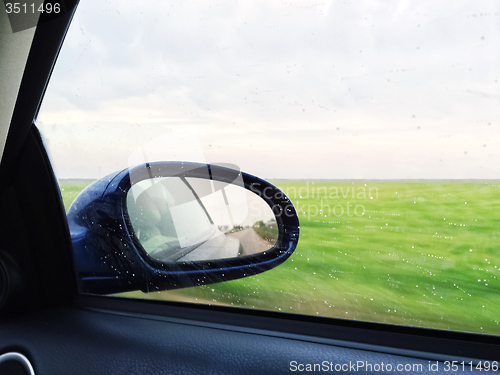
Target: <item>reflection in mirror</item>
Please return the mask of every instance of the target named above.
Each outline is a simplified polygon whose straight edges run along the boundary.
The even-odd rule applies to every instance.
[[[149,257],[153,260],[161,262],[205,261],[249,255],[266,251],[274,246],[278,238],[278,227],[272,210],[263,199],[234,182],[231,184],[198,178],[162,177],[143,180],[133,185],[127,193],[127,210],[133,232]]]

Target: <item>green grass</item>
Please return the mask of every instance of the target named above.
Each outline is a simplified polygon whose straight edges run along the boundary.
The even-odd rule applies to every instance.
[[[298,211],[300,222],[300,237],[298,247],[289,260],[271,271],[243,279],[204,286],[151,294],[131,293],[126,295],[147,298],[197,301],[295,313],[396,324],[495,334],[500,335],[500,181],[494,181],[304,181],[284,181],[272,181],[289,195]],[[66,182],[60,181],[64,196],[75,190],[66,189]],[[65,204],[71,200],[68,194]]]
[[[71,204],[77,196],[83,189],[94,181],[90,179],[66,179],[62,180],[59,180],[60,187],[64,205],[67,212]]]
[[[276,243],[279,236],[278,228],[276,222],[273,223],[275,224],[266,224],[262,222],[256,224],[258,225],[253,227],[254,231],[262,238],[266,240],[272,244],[273,245]]]

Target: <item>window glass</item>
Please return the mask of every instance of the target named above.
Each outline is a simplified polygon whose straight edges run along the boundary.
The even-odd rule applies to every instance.
[[[161,261],[176,261],[183,258],[187,249],[195,246],[213,235],[215,230],[206,211],[188,185],[178,177],[159,178],[144,180],[132,186],[127,195],[127,211],[134,231],[139,241],[149,257]],[[176,191],[175,197],[171,192]]]
[[[37,123],[49,148],[67,207],[87,182],[143,161],[170,160],[235,164],[243,171],[268,180],[283,190],[293,202],[300,216],[300,243],[291,258],[273,270],[243,279],[205,286],[148,294],[133,292],[126,296],[224,305],[330,317],[493,334],[500,334],[500,102],[500,3],[495,0],[467,1],[312,1],[250,2],[226,1],[200,2],[166,1],[141,3],[130,1],[82,1],[72,23],[49,85]]]

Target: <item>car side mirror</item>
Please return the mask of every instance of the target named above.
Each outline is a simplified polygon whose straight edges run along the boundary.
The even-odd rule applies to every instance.
[[[175,162],[154,162],[123,170],[96,181],[81,192],[68,210],[68,222],[72,241],[75,266],[82,292],[100,294],[119,293],[138,289],[147,292],[209,284],[254,275],[278,266],[290,256],[297,245],[299,234],[299,222],[294,206],[282,191],[268,182],[233,168],[197,163]]]

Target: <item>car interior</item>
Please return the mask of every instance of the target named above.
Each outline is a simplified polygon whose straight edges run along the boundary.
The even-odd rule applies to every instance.
[[[46,90],[72,20],[80,5],[78,0],[45,1],[36,3],[53,6],[60,4],[61,13],[43,11],[36,20],[17,21],[7,13],[8,7],[1,3],[0,20],[0,148],[1,154],[0,173],[0,374],[51,374],[276,374],[313,372],[370,374],[384,372],[423,374],[495,371],[500,357],[500,338],[496,335],[328,317],[214,304],[135,298],[109,294],[129,291],[122,288],[124,281],[106,289],[108,284],[101,279],[90,287],[84,287],[75,251],[74,232],[70,227],[46,141],[35,124]],[[276,219],[281,229],[275,248],[234,260],[200,260],[196,263],[171,266],[158,264],[142,250],[133,254],[145,262],[143,268],[129,268],[154,275],[147,279],[148,285],[163,285],[162,289],[192,286],[192,281],[183,283],[183,275],[192,272],[210,283],[225,282],[223,270],[234,279],[279,268],[300,244],[302,229],[294,221],[297,216],[293,208],[293,216]],[[264,199],[270,207],[282,206],[282,212],[287,212],[288,197]],[[257,181],[265,181],[237,171],[247,190]],[[104,207],[114,200],[103,201],[93,208],[103,220],[109,216]],[[212,166],[210,179],[229,182],[229,177],[215,177],[225,168]],[[128,245],[140,247],[139,234]],[[139,283],[128,290],[149,289]],[[126,193],[120,201],[126,206]],[[85,233],[93,233],[90,225]],[[162,284],[158,279],[170,278]]]

